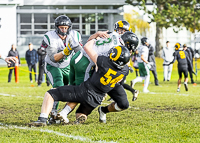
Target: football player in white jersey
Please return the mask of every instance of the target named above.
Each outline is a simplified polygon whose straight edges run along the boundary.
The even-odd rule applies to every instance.
[[[137,60],[138,62],[140,76],[136,77],[135,79],[131,81],[131,86],[134,87],[135,83],[140,82],[142,82],[144,79],[144,86],[143,91],[144,93],[148,93],[150,91],[146,88],[148,88],[150,78],[150,74],[149,72],[151,65],[152,64],[148,62],[148,58],[149,50],[147,46],[145,45],[145,41],[143,37],[141,40],[142,46],[141,44],[138,48],[138,52],[139,56]]]
[[[41,47],[45,48],[47,52],[47,54],[45,58],[45,71],[49,80],[53,87],[54,88],[62,86],[69,84],[69,76],[70,66],[69,66],[71,58],[74,54],[76,52],[82,49],[81,37],[80,33],[74,30],[72,30],[72,23],[70,19],[66,16],[64,15],[59,15],[55,20],[55,30],[47,32],[44,36]],[[58,106],[58,102],[55,102],[51,114],[56,116],[56,110]]]

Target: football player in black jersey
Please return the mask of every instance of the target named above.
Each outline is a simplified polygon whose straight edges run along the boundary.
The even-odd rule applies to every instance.
[[[88,115],[99,105],[100,105],[102,101],[105,94],[112,90],[114,87],[118,86],[119,91],[126,95],[123,87],[119,83],[123,78],[128,71],[128,67],[126,64],[129,62],[130,56],[129,50],[124,46],[117,46],[109,50],[109,57],[102,56],[98,56],[96,52],[92,48],[95,40],[91,40],[85,44],[84,49],[96,66],[96,69],[92,76],[89,79],[78,86],[68,86],[68,85],[49,90],[45,94],[41,110],[41,113],[37,121],[27,124],[30,126],[42,126],[46,125],[47,119],[50,112],[53,106],[53,101],[76,102],[81,104],[77,110],[79,114],[78,119],[73,123],[82,123],[86,120]],[[114,102],[109,105],[107,110],[110,112],[114,112],[123,110],[128,108],[129,104],[126,96],[121,97],[111,97],[115,100],[120,100],[120,102]],[[122,101],[126,103],[123,105],[119,105]]]
[[[173,61],[166,65],[169,65],[173,63],[177,60],[178,62],[178,75],[179,73],[178,85],[177,92],[180,92],[181,82],[182,77],[182,73],[183,73],[185,78],[184,82],[185,90],[188,91],[188,83],[187,85],[188,79],[188,67],[189,65],[191,69],[192,65],[190,58],[189,60],[189,55],[184,50],[180,50],[181,46],[181,44],[180,43],[176,43],[175,46],[175,51],[173,55],[174,57]]]

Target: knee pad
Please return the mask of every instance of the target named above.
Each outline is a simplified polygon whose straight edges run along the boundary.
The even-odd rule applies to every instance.
[[[127,101],[128,102],[118,103],[119,104],[115,103],[115,108],[117,111],[116,106],[122,110],[128,109],[129,107],[129,102]],[[120,111],[120,110],[119,109],[119,111]]]

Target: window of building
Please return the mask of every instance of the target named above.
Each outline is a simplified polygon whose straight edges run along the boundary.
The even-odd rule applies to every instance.
[[[20,33],[21,35],[36,34],[42,35],[46,32],[50,30],[54,30],[55,29],[54,22],[57,17],[63,14],[50,14],[38,13],[24,14],[20,13],[19,15],[20,19],[19,25]],[[62,15],[66,15],[71,19],[72,23],[72,29],[75,30],[79,31],[81,34],[86,35],[90,35],[95,33],[96,31],[101,30],[101,31],[108,30],[108,21],[110,21],[108,18],[108,14],[106,13],[101,13],[95,14],[97,13],[87,14],[71,14],[65,13]],[[31,8],[36,9],[75,9],[79,10],[80,6],[30,6],[22,6],[24,7],[19,7],[19,9],[27,9],[27,10]],[[104,9],[110,7],[108,6],[81,6],[82,9]]]

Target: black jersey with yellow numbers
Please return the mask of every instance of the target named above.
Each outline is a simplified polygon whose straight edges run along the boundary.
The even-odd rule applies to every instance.
[[[123,69],[118,69],[108,57],[102,56],[98,56],[97,61],[98,70],[94,72],[92,76],[88,79],[91,85],[91,88],[96,92],[101,94],[102,93],[106,93],[113,89],[117,83],[118,85],[121,80],[122,80],[124,76],[127,76],[129,70],[127,65],[125,65]]]
[[[174,52],[174,60],[172,62],[174,63],[176,59],[178,62],[178,66],[181,67],[187,67],[188,66],[188,62],[190,62],[189,57],[187,53],[188,52],[186,52],[183,50],[178,50]]]

